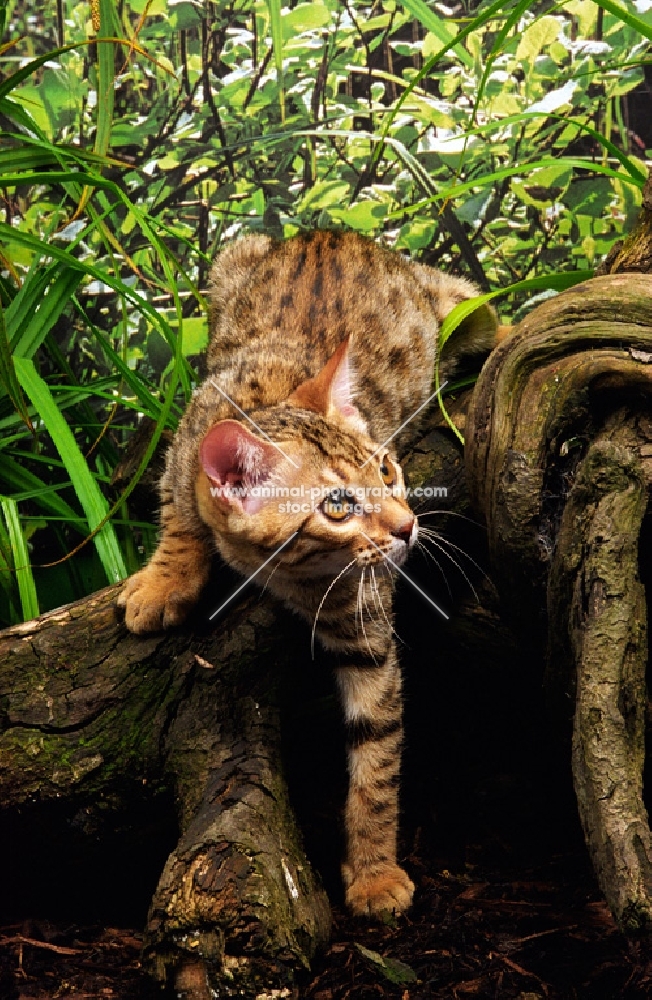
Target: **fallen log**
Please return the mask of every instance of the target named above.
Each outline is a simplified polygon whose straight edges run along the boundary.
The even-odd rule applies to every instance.
[[[260,996],[267,986],[289,989],[329,934],[330,918],[328,902],[305,856],[289,803],[280,761],[277,691],[285,663],[304,655],[309,644],[293,619],[268,600],[259,603],[257,593],[239,605],[213,632],[204,628],[139,639],[127,632],[115,607],[116,587],[0,634],[0,701],[3,713],[0,741],[0,788],[5,808],[62,797],[80,805],[145,781],[171,782],[177,798],[181,837],[164,870],[149,911],[145,957],[157,979],[174,983],[180,996],[210,998],[207,971],[216,973],[222,996]],[[213,599],[224,596],[224,584]]]

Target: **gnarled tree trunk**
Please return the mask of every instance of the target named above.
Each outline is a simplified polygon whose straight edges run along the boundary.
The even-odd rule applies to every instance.
[[[552,700],[565,711],[573,708],[573,772],[580,817],[600,884],[622,929],[633,933],[652,929],[652,840],[642,796],[646,697],[647,621],[644,590],[639,577],[639,541],[651,478],[652,340],[652,275],[620,274],[601,277],[577,286],[537,308],[491,356],[476,387],[467,425],[467,466],[471,491],[485,516],[495,577],[523,646],[536,656],[547,649],[548,688]]]

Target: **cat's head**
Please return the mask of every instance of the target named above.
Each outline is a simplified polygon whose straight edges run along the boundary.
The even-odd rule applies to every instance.
[[[201,518],[212,529],[219,552],[227,562],[245,574],[252,573],[285,542],[291,539],[274,562],[278,562],[277,583],[288,573],[295,579],[334,575],[351,562],[359,567],[382,563],[402,565],[417,536],[417,522],[405,499],[403,474],[398,463],[386,446],[381,448],[369,437],[364,419],[354,404],[354,376],[346,340],[317,376],[301,384],[285,403],[250,414],[252,423],[226,419],[215,424],[202,441],[196,492]]]

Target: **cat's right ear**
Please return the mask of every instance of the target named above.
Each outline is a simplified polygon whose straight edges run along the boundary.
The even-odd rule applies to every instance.
[[[366,423],[354,403],[355,374],[350,356],[350,344],[348,336],[340,345],[320,372],[314,377],[300,384],[289,397],[288,402],[292,405],[315,411],[327,417],[336,413],[352,424],[360,431],[367,433]]]
[[[284,457],[275,446],[255,436],[240,422],[233,420],[223,420],[213,426],[202,440],[199,451],[200,464],[211,482],[213,497],[224,504],[241,508],[246,515],[256,513],[263,505],[260,488],[268,481]]]

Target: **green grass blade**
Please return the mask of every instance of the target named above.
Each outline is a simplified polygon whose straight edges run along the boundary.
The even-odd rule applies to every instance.
[[[26,425],[31,429],[31,422],[21,388],[16,375],[14,361],[11,353],[5,321],[5,313],[0,305],[0,380],[17,412]]]
[[[141,312],[147,316],[175,350],[176,338],[167,321],[148,301],[132,288],[103,269],[76,258],[67,251],[60,248],[54,244],[50,244],[29,233],[0,222],[0,237],[26,247],[35,252],[52,257],[62,262],[67,266],[105,283],[133,304]]]
[[[3,175],[1,179],[3,185],[8,187],[20,185],[41,185],[62,184],[68,181],[91,184],[95,187],[103,187],[109,190],[115,190],[115,184],[109,181],[104,181],[100,175],[81,171],[49,171]]]
[[[7,97],[0,98],[0,114],[2,114],[15,125],[18,125],[32,133],[34,135],[46,139],[43,133],[27,110],[20,104]]]
[[[151,389],[141,380],[137,374],[128,367],[112,346],[109,341],[89,319],[79,302],[74,300],[79,313],[87,324],[100,344],[103,351],[127,385],[138,399],[143,411],[154,420],[158,419],[162,408],[161,404],[152,393]]]
[[[283,66],[283,38],[281,14],[281,4],[280,0],[267,0],[270,17],[272,44],[279,88],[279,96],[281,117],[281,121],[285,123],[285,100]]]
[[[95,530],[104,520],[108,512],[108,505],[91,472],[68,425],[59,411],[48,386],[38,373],[32,361],[25,358],[20,358],[15,361],[17,375],[22,387],[39,414],[67,470],[82,508],[86,515],[90,530]],[[112,583],[125,578],[127,574],[121,550],[112,524],[106,521],[94,537],[94,543],[108,579]]]
[[[566,272],[546,274],[522,280],[505,287],[461,302],[446,316],[439,331],[438,342],[440,351],[459,324],[481,306],[495,298],[523,291],[534,291],[552,289],[558,291],[563,291],[583,281],[590,279],[593,275],[593,270],[582,270]]]
[[[592,161],[579,158],[560,157],[558,158],[547,158],[528,163],[523,163],[481,175],[465,182],[452,185],[442,189],[435,195],[416,203],[402,208],[386,216],[386,220],[400,219],[421,211],[433,202],[455,198],[475,188],[480,188],[504,179],[526,173],[539,168],[566,164],[572,167],[587,170],[617,179],[626,184],[640,188],[642,184],[628,173],[621,172]]]
[[[37,593],[30,563],[28,548],[21,526],[16,503],[10,497],[2,497],[0,503],[5,520],[10,543],[13,555],[13,560],[24,621],[31,620],[39,615],[39,607]]]
[[[522,124],[538,118],[542,118],[565,122],[568,126],[573,126],[590,135],[609,152],[611,156],[619,161],[638,185],[643,186],[646,180],[646,176],[634,162],[613,143],[601,133],[587,124],[573,118],[545,111],[526,111],[490,122],[465,131],[464,136],[479,135],[494,131],[499,131],[513,124]]]
[[[52,149],[38,148],[26,144],[22,146],[8,146],[0,150],[0,176],[9,171],[13,172],[25,170],[35,170],[44,167],[58,164],[58,160]],[[0,142],[15,138],[4,133],[0,133]]]
[[[8,140],[16,144],[0,152],[0,168],[4,164],[13,169],[28,169],[32,167],[58,164],[62,167],[69,161],[88,165],[121,167],[125,169],[132,169],[132,164],[108,155],[100,155],[90,150],[85,150],[75,146],[61,142],[55,144],[47,139],[21,133],[0,132],[0,140]]]
[[[652,40],[652,26],[616,3],[611,0],[592,0],[596,5],[611,13],[637,32],[647,39]]]
[[[16,600],[18,596],[15,576],[11,562],[11,543],[2,518],[0,518],[0,586],[4,592],[8,607],[8,620],[10,624],[18,623],[22,620],[22,616],[16,605]]]
[[[446,316],[439,331],[437,359],[434,375],[433,386],[435,390],[440,390],[439,359],[444,345],[464,320],[483,305],[498,297],[517,292],[552,289],[562,291],[592,277],[594,271],[585,270],[543,275],[517,282],[509,286],[461,302]],[[438,396],[440,410],[449,427],[463,445],[465,439],[448,414],[440,396]]]
[[[83,277],[82,272],[73,270],[63,265],[59,264],[49,270],[54,279],[47,283],[47,294],[37,299],[28,292],[27,299],[31,304],[30,317],[27,323],[14,330],[8,330],[14,357],[31,358],[42,344],[50,330],[57,321],[73,296]]]
[[[57,490],[71,484],[69,483],[48,485],[36,475],[27,469],[12,457],[4,454],[0,456],[0,480],[10,486],[15,499],[19,499],[14,495],[19,494],[21,499],[33,499],[46,513],[55,515],[63,518],[81,531],[87,531],[87,522],[68,503],[59,496]]]
[[[426,4],[423,0],[399,0],[402,6],[444,45],[451,45],[457,57],[464,63],[467,68],[472,68],[473,60],[469,52],[461,45],[455,44],[455,34],[446,23],[435,14]]]
[[[114,103],[115,45],[107,43],[97,45],[97,61],[98,83],[96,129],[94,152],[101,155],[105,154],[109,147],[113,119]],[[106,36],[118,34],[114,29],[114,0],[99,0],[100,16],[100,34]]]

